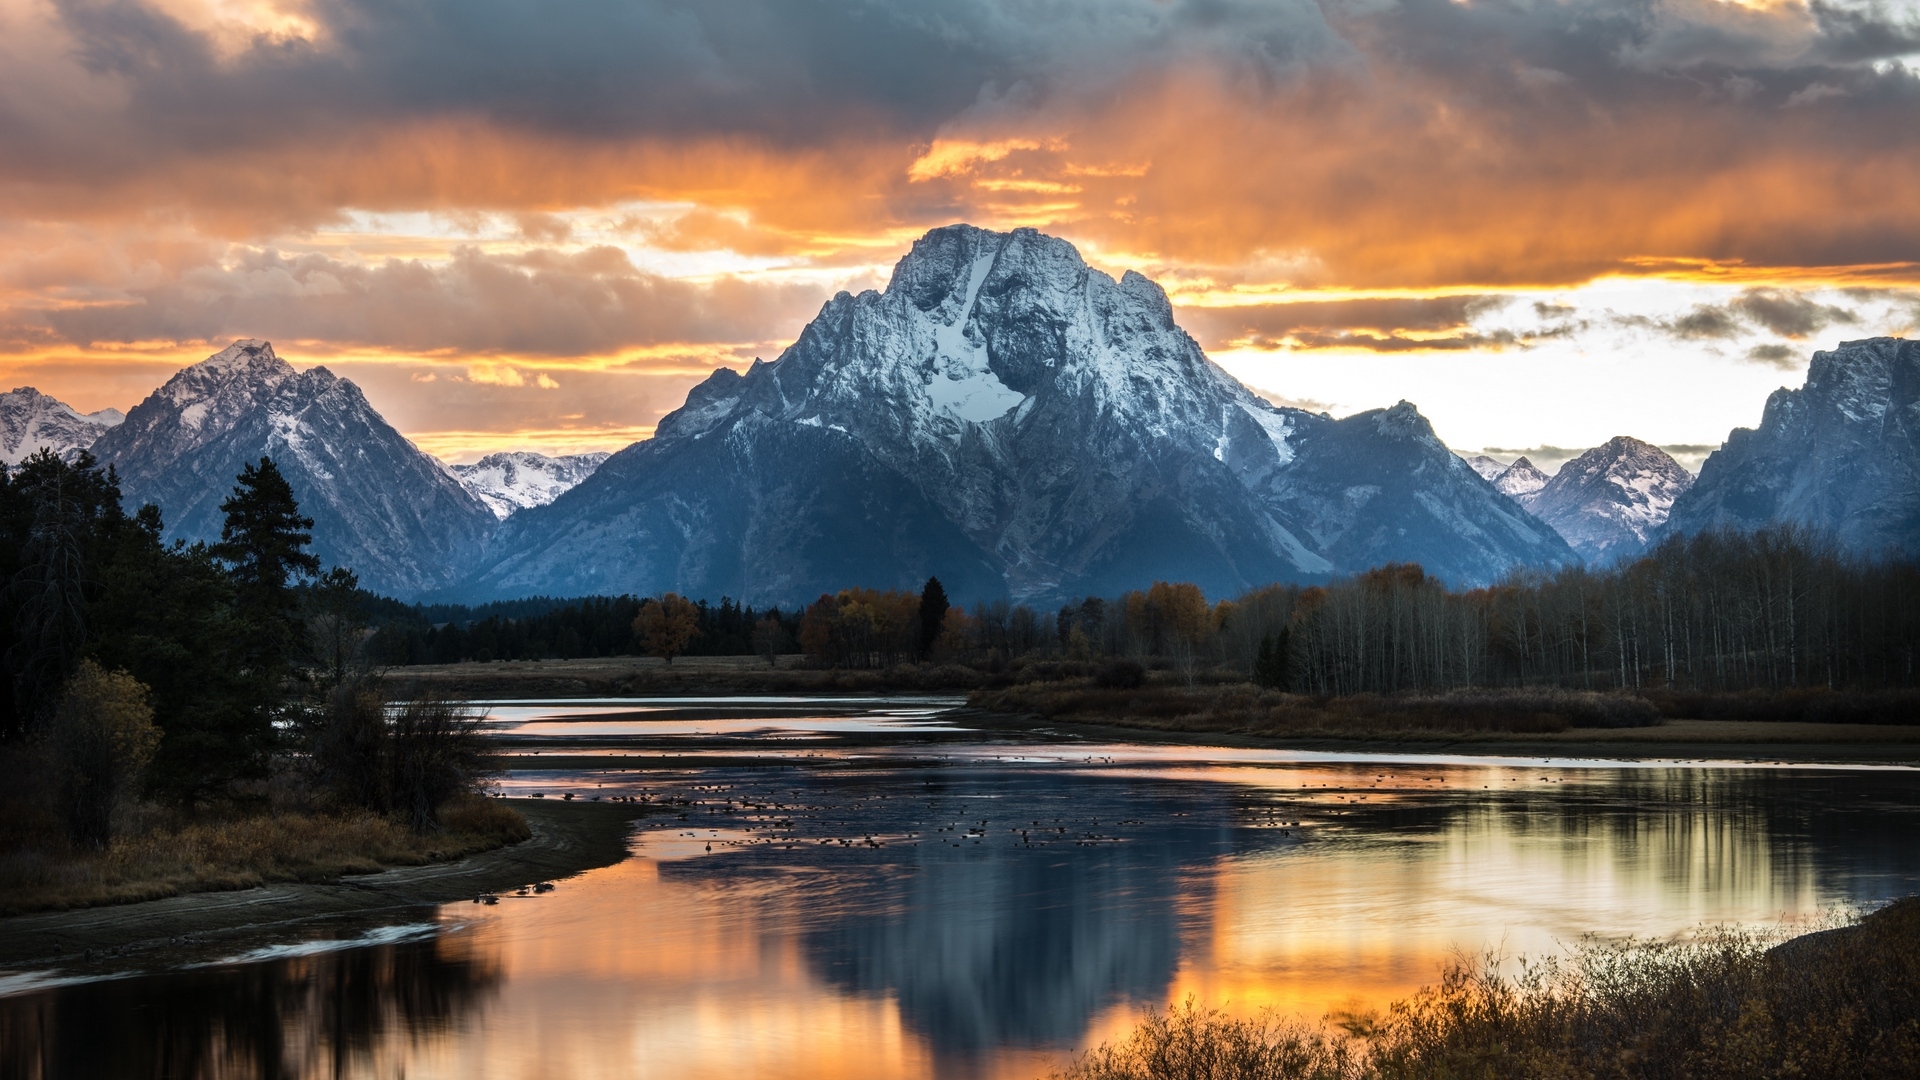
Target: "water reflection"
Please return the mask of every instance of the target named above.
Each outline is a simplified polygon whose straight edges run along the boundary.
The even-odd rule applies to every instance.
[[[422,941],[328,951],[251,963],[67,986],[0,1001],[0,1074],[30,1080],[71,1077],[242,1078],[269,1080],[397,1074],[415,1044],[462,1027],[498,989],[504,974],[497,958],[466,934],[448,934]]]
[[[1920,890],[1920,773],[1898,772],[1300,760],[1189,748],[1105,747],[941,728],[915,743],[923,712],[860,716],[837,732],[819,707],[761,704],[722,733],[732,754],[759,730],[816,726],[842,740],[833,752],[769,750],[769,761],[522,771],[516,783],[588,797],[642,793],[673,808],[639,823],[631,861],[564,881],[554,893],[446,909],[465,929],[424,942],[44,991],[0,1001],[9,1075],[348,1076],[1027,1077],[1125,1027],[1145,1007],[1192,995],[1242,1011],[1269,1005],[1315,1018],[1339,1007],[1375,1007],[1431,981],[1453,951],[1557,952],[1586,934],[1668,936],[1713,923],[1766,924]],[[715,716],[672,715],[646,731],[655,746],[716,737]],[[600,713],[576,737],[622,747]],[[886,728],[884,741],[860,742],[858,726]]]

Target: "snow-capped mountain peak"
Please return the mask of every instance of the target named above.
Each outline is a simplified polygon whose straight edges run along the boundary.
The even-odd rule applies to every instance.
[[[1490,482],[1494,482],[1510,465],[1486,454],[1480,454],[1469,457],[1463,457],[1466,463],[1478,474]]]
[[[1661,449],[1632,437],[1619,436],[1572,459],[1529,501],[1529,509],[1556,529],[1578,553],[1590,561],[1608,561],[1641,553],[1660,526],[1666,522],[1674,501],[1694,483],[1694,477]]]
[[[926,233],[896,265],[885,290],[837,294],[776,361],[716,372],[658,425],[655,437],[615,455],[572,492],[507,520],[473,595],[680,591],[786,603],[854,583],[913,587],[935,572],[955,595],[1036,600],[1121,590],[1161,576],[1193,581],[1217,595],[1276,580],[1314,580],[1386,560],[1417,561],[1452,581],[1488,581],[1515,564],[1571,562],[1572,554],[1551,530],[1497,498],[1449,453],[1410,403],[1342,419],[1271,405],[1215,365],[1176,323],[1164,290],[1136,272],[1116,278],[1087,265],[1071,243],[1024,228],[1002,233],[957,224]]]
[[[304,511],[315,519],[314,549],[324,561],[356,570],[369,589],[407,596],[450,583],[476,556],[495,522],[492,512],[435,462],[384,421],[355,384],[318,366],[300,372],[276,356],[267,341],[243,340],[175,374],[94,444],[95,456],[117,468],[128,505],[150,502],[160,505],[169,536],[193,540],[218,537],[222,520],[219,508],[243,465],[270,455],[291,483]]]
[[[529,451],[491,453],[473,464],[448,466],[449,471],[470,491],[491,509],[497,518],[504,519],[518,510],[547,504],[592,474],[611,454],[600,452],[555,457]]]
[[[21,387],[0,395],[0,463],[16,465],[43,448],[69,459],[80,450],[89,448],[107,431],[124,421],[124,415],[116,409],[104,409],[85,415],[66,404],[31,387]]]
[[[1501,472],[1492,480],[1496,489],[1526,506],[1536,494],[1546,486],[1550,478],[1531,463],[1529,459],[1522,456]]]

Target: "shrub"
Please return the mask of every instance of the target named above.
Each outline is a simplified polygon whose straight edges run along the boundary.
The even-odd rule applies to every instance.
[[[55,779],[59,811],[66,824],[70,840],[78,848],[105,849],[112,840],[114,821],[138,797],[142,773],[150,762],[162,736],[154,721],[146,687],[123,671],[107,672],[90,660],[83,660],[69,680],[45,732]]]
[[[1129,659],[1116,659],[1105,664],[1095,676],[1094,681],[1096,685],[1106,689],[1134,689],[1139,687],[1145,682],[1145,668],[1137,661]]]

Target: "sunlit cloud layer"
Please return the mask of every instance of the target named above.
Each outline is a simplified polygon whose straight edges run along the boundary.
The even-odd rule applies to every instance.
[[[1145,271],[1168,286],[1183,324],[1227,367],[1276,399],[1342,412],[1412,399],[1457,447],[1580,447],[1622,432],[1677,446],[1714,444],[1835,340],[1908,331],[1920,309],[1920,13],[1912,3],[1364,0],[949,0],[925,3],[389,3],[359,0],[0,0],[0,380],[34,384],[83,408],[128,407],[175,368],[241,336],[267,337],[295,363],[324,363],[361,383],[386,415],[428,449],[467,460],[490,447],[612,448],[646,432],[706,370],[776,354],[835,290],[879,287],[914,235],[947,222],[1036,227],[1073,240],[1097,267]]]

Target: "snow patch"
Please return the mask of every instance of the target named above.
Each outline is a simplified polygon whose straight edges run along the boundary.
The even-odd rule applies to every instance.
[[[948,324],[934,326],[935,352],[926,394],[935,407],[963,420],[979,424],[996,419],[1021,404],[1026,398],[1005,385],[989,368],[985,346],[965,333],[979,291],[994,262],[995,254],[987,251],[974,259],[964,300],[956,317]]]

